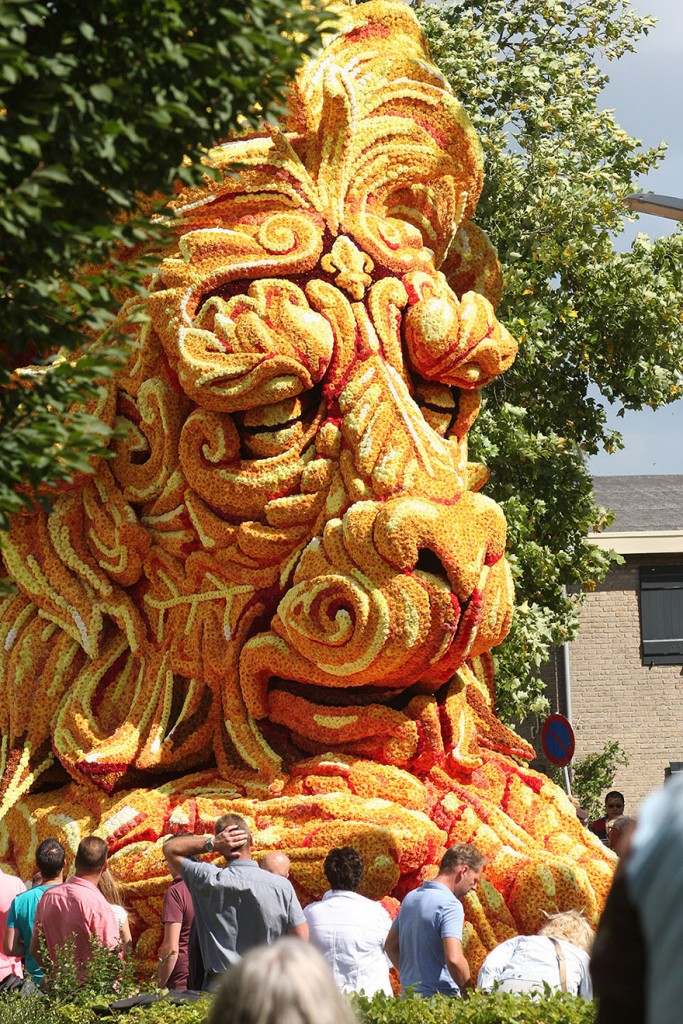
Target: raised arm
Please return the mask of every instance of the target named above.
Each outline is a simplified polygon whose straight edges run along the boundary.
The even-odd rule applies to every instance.
[[[212,840],[215,851],[221,854],[228,861],[238,856],[237,850],[244,847],[249,835],[237,826],[231,825],[216,836],[201,835],[197,836],[177,836],[167,839],[163,845],[163,852],[172,876],[175,877],[181,873],[181,866],[184,859],[201,855],[207,851],[207,840]]]
[[[163,843],[163,852],[170,872],[173,878],[181,874],[181,867],[183,860],[200,855],[206,851],[206,844],[209,837],[205,835],[197,836],[182,835],[169,838]]]

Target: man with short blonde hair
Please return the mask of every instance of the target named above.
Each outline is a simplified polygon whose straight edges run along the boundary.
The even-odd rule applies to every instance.
[[[487,859],[471,844],[459,844],[448,849],[442,859],[438,873],[434,880],[424,882],[421,887],[407,894],[386,940],[385,950],[392,963],[399,969],[402,990],[412,989],[416,993],[426,997],[439,993],[450,996],[458,996],[470,980],[470,970],[461,945],[464,915],[461,899],[476,886],[481,876]]]
[[[636,825],[636,819],[628,816],[622,815],[607,822],[607,832],[608,840],[607,844],[611,850],[617,854],[620,858],[627,852],[631,837]]]

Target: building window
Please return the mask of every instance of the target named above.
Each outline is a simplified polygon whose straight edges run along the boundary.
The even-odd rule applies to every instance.
[[[663,664],[683,664],[683,565],[671,566],[640,567],[640,616],[642,651],[642,661],[644,665]]]

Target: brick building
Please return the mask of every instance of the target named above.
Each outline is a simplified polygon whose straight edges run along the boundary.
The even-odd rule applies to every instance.
[[[670,763],[683,762],[683,476],[594,477],[596,501],[616,512],[611,528],[588,539],[602,548],[616,550],[624,559],[588,597],[582,609],[578,638],[556,654],[543,673],[552,710],[569,715],[575,728],[577,758],[601,749],[607,741],[617,738],[630,757],[629,767],[619,769],[614,785],[627,795],[627,812],[634,813],[643,797],[662,782]],[[538,750],[540,744],[532,729],[532,741]]]

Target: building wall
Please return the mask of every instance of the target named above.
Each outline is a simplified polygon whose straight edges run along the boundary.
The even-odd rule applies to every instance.
[[[577,758],[601,749],[607,741],[617,739],[631,758],[627,768],[619,768],[614,787],[625,793],[628,813],[634,813],[643,797],[651,790],[661,784],[670,761],[683,761],[683,665],[657,665],[650,667],[641,665],[639,607],[639,565],[662,565],[683,564],[683,554],[664,556],[628,556],[624,565],[616,567],[596,590],[589,594],[582,610],[579,636],[570,646],[570,665],[573,717]]]

